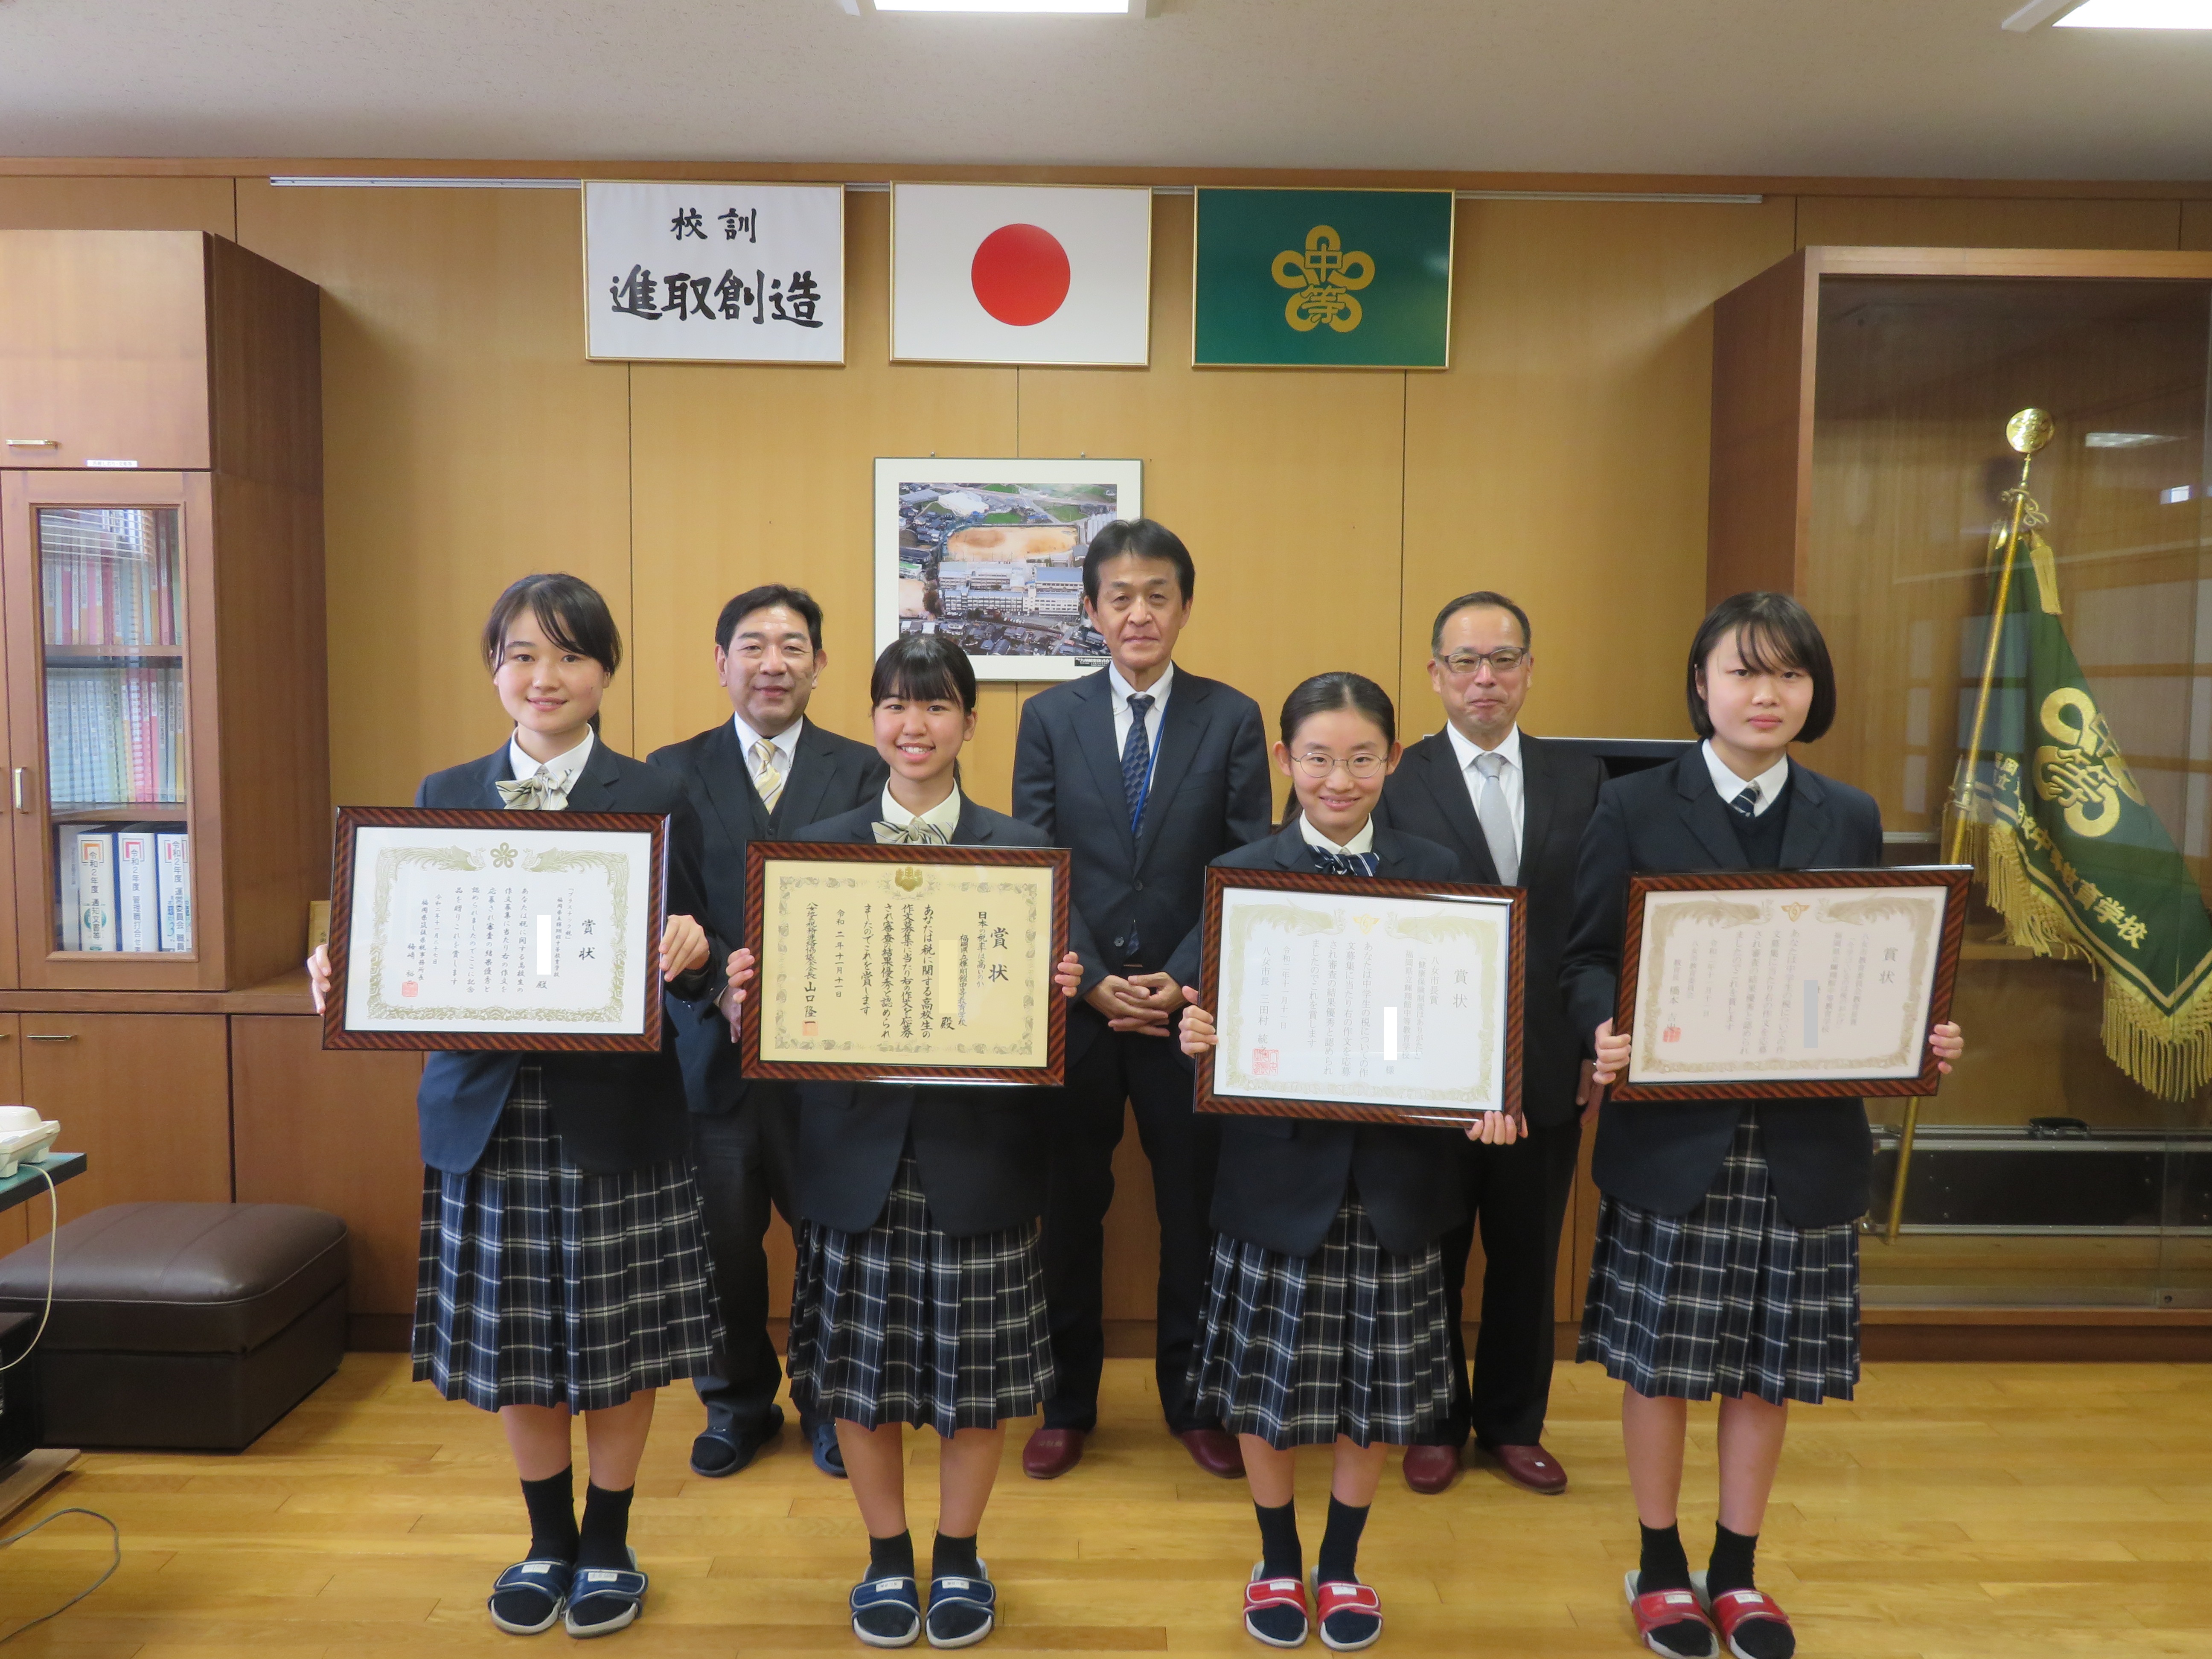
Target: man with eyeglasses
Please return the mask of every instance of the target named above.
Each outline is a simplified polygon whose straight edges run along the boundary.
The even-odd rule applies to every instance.
[[[775,583],[743,592],[725,605],[717,621],[714,662],[732,715],[696,736],[652,752],[648,762],[682,775],[704,831],[708,927],[721,953],[744,940],[746,848],[878,799],[888,770],[873,746],[836,735],[805,719],[809,701],[826,663],[820,606],[806,591]],[[774,1205],[789,1217],[788,1173],[796,1131],[796,1094],[789,1083],[745,1079],[722,1012],[704,1002],[677,1036],[691,1114],[691,1149],[722,1316],[709,1371],[693,1379],[708,1419],[691,1449],[691,1471],[714,1479],[738,1472],[781,1431],[781,1367],[767,1329],[769,1285],[763,1243]],[[803,1423],[817,1466],[833,1476],[844,1474],[833,1423]]]
[[[1408,1446],[1402,1467],[1416,1492],[1441,1492],[1455,1480],[1468,1437],[1514,1482],[1541,1494],[1564,1492],[1567,1475],[1540,1443],[1554,1360],[1553,1286],[1560,1231],[1577,1170],[1583,1108],[1591,1103],[1589,1069],[1559,991],[1559,966],[1570,922],[1579,845],[1605,775],[1596,759],[1568,753],[1520,731],[1516,720],[1533,680],[1530,622],[1522,608],[1500,593],[1480,590],[1450,600],[1434,620],[1429,677],[1446,714],[1446,728],[1409,746],[1385,787],[1375,821],[1454,848],[1462,881],[1522,887],[1528,893],[1522,1136],[1510,1146],[1464,1143],[1459,1149],[1470,1220],[1442,1241],[1455,1362],[1452,1415],[1432,1445]],[[1462,1343],[1463,1279],[1478,1224],[1486,1256],[1480,1334],[1470,1388]]]

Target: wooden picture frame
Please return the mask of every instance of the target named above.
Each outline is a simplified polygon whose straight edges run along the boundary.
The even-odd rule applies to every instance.
[[[330,949],[332,981],[323,1014],[323,1047],[327,1049],[654,1053],[661,1048],[664,1014],[658,952],[666,911],[667,819],[653,813],[516,812],[495,810],[346,806],[337,810],[333,852]],[[616,994],[641,997],[635,1031],[581,1031],[557,1029],[512,1029],[516,1021],[487,1021],[489,1029],[440,1026],[361,1029],[347,1024],[353,1006],[355,931],[362,919],[356,890],[368,874],[356,856],[360,833],[368,829],[470,831],[497,835],[504,844],[515,839],[544,840],[589,835],[642,837],[648,864],[643,878],[643,918],[628,918],[624,961],[637,963],[639,984],[617,983]]]
[[[1925,886],[1946,890],[1945,908],[1929,969],[1929,990],[1918,1072],[1914,1075],[1660,1084],[1629,1082],[1626,1074],[1607,1087],[1608,1097],[1626,1102],[1852,1097],[1934,1095],[1940,1083],[1938,1062],[1924,1041],[1924,1029],[1949,1019],[1960,956],[1971,872],[1964,865],[1815,871],[1756,871],[1631,875],[1628,888],[1614,1023],[1616,1030],[1634,1030],[1642,970],[1647,905],[1652,896],[1688,893],[1726,894],[1795,890],[1845,890]]]
[[[1527,931],[1524,890],[1511,887],[1328,875],[1321,872],[1212,868],[1206,870],[1201,925],[1202,957],[1200,991],[1204,1006],[1220,1017],[1224,895],[1233,888],[1380,899],[1485,902],[1509,906],[1500,1016],[1503,1047],[1498,1109],[1513,1109],[1520,1104],[1522,1079]],[[1217,1051],[1209,1050],[1196,1058],[1196,1109],[1202,1112],[1357,1121],[1466,1125],[1478,1121],[1485,1108],[1421,1106],[1316,1098],[1290,1098],[1226,1091],[1217,1087]]]
[[[1053,969],[1069,949],[1071,855],[1065,848],[796,842],[752,842],[747,850],[744,946],[753,953],[757,974],[738,1026],[742,1074],[749,1079],[927,1084],[1001,1084],[1058,1087],[1065,1082],[1067,1002],[1051,982]],[[1042,1064],[965,1063],[957,1059],[844,1060],[763,1057],[769,1001],[779,994],[781,979],[769,972],[770,866],[868,866],[868,873],[805,878],[841,882],[853,892],[854,902],[874,902],[873,890],[885,882],[912,893],[921,890],[921,869],[1048,871],[1049,897],[1036,922],[1042,926]],[[802,1022],[800,1043],[821,1041],[828,1053],[835,1038],[817,1034],[811,1022]],[[948,1052],[959,1054],[966,1034],[957,1033]],[[979,926],[976,965],[985,967]],[[917,877],[911,885],[902,878],[910,872]],[[896,866],[887,876],[880,866]]]

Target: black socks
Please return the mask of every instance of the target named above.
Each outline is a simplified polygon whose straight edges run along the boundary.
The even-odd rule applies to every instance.
[[[1293,1501],[1273,1508],[1254,1504],[1263,1547],[1261,1577],[1304,1579],[1304,1562]],[[1308,1621],[1296,1607],[1271,1607],[1247,1613],[1246,1623],[1266,1639],[1285,1645],[1304,1641]]]
[[[1356,1560],[1358,1547],[1370,1510],[1366,1506],[1353,1507],[1344,1504],[1332,1494],[1329,1502],[1326,1527],[1316,1564],[1316,1577],[1319,1582],[1357,1582]]]
[[[557,1474],[538,1480],[521,1480],[520,1485],[532,1532],[526,1559],[555,1560],[573,1564],[578,1556],[579,1532],[574,1510],[572,1468],[565,1468]]]
[[[934,1583],[927,1627],[931,1645],[940,1647],[963,1646],[981,1638],[992,1625],[994,1616],[957,1588],[948,1590],[941,1600],[936,1595]],[[985,1576],[976,1553],[976,1536],[957,1537],[938,1532],[933,1547],[932,1580],[981,1580]]]
[[[1737,1534],[1717,1523],[1715,1542],[1707,1577],[1708,1596],[1717,1597],[1732,1591],[1754,1589],[1753,1569],[1758,1535]],[[1795,1650],[1795,1636],[1787,1626],[1769,1619],[1753,1618],[1737,1625],[1733,1642],[1738,1652],[1751,1659],[1792,1659]]]
[[[627,1525],[635,1488],[613,1492],[587,1482],[576,1561],[579,1569],[632,1570],[627,1547]]]
[[[910,1531],[902,1531],[897,1534],[887,1537],[870,1536],[870,1561],[866,1577],[871,1579],[897,1577],[912,1577],[915,1576],[915,1555]]]
[[[1692,1585],[1686,1553],[1676,1525],[1658,1528],[1640,1526],[1641,1550],[1638,1589],[1639,1595],[1668,1590],[1690,1591]]]
[[[932,1578],[984,1577],[976,1551],[977,1536],[953,1537],[939,1531],[933,1544]]]

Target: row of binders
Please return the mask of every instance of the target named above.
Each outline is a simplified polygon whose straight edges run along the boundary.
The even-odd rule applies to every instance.
[[[190,835],[183,831],[63,828],[60,834],[60,949],[70,952],[188,952],[193,948]]]
[[[124,667],[50,662],[46,672],[48,738],[53,764],[51,794],[56,804],[177,801],[185,798],[184,696],[181,672],[175,665]]]
[[[178,645],[174,532],[166,514],[149,509],[46,509],[40,514],[46,639],[50,645],[122,647]]]

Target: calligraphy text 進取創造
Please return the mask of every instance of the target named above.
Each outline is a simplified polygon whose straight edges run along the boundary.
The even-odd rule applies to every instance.
[[[778,322],[805,329],[819,329],[825,325],[818,313],[823,295],[812,270],[794,270],[787,279],[756,270],[749,284],[743,273],[727,268],[720,275],[673,270],[659,276],[641,264],[633,264],[627,274],[614,275],[609,284],[610,311],[649,320],[661,319],[749,322],[759,326]]]

